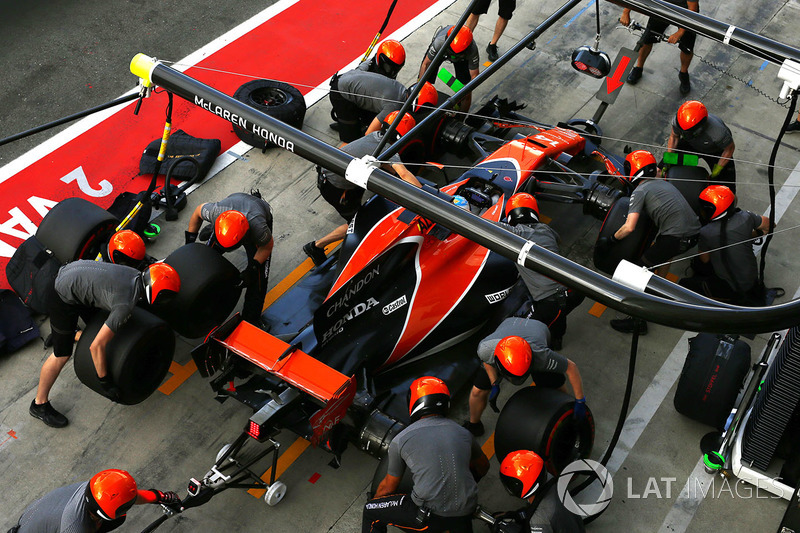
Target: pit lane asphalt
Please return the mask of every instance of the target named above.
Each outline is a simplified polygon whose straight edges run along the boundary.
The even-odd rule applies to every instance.
[[[57,486],[85,479],[102,468],[119,467],[130,470],[142,486],[182,491],[188,477],[201,477],[213,463],[217,450],[238,434],[251,412],[236,402],[216,403],[206,382],[195,373],[168,395],[158,392],[137,407],[113,405],[84,387],[67,368],[53,391],[54,403],[70,417],[70,427],[52,431],[26,414],[45,352],[37,342],[0,361],[4,382],[0,400],[0,441],[12,430],[17,438],[0,443],[0,526],[9,527],[29,502]],[[31,44],[2,56],[11,75],[5,85],[19,92],[34,85],[40,97],[3,95],[1,116],[23,116],[18,126],[3,119],[3,133],[10,133],[117,96],[129,88],[128,61],[136,51],[176,60],[266,6],[249,1],[235,11],[196,1],[167,22],[168,13],[149,6],[152,35],[142,36],[121,26],[100,36],[92,27],[82,33],[85,43],[95,34],[104,51],[87,54],[80,46],[57,46],[89,17],[83,6],[94,6],[99,28],[116,13],[98,3],[63,7],[56,16],[31,10],[18,20],[20,42],[28,35]],[[632,403],[633,413],[619,451],[630,449],[615,477],[615,498],[606,513],[589,527],[588,531],[659,531],[700,455],[698,441],[709,429],[677,414],[671,404],[675,371],[663,363],[675,349],[681,364],[687,347],[680,331],[651,324],[649,334],[641,339]],[[285,500],[273,508],[242,491],[226,491],[207,504],[166,522],[158,531],[359,531],[360,510],[376,463],[364,453],[349,448],[339,469],[328,467],[329,455],[297,443],[294,435],[281,435],[284,452],[303,452],[280,476],[289,487]],[[318,195],[312,166],[288,153],[251,151],[191,195],[178,223],[161,222],[166,231],[148,252],[161,258],[180,244],[190,208],[251,187],[260,188],[274,208],[276,243],[271,275],[271,288],[305,260],[300,246],[339,224],[338,216]],[[601,83],[571,71],[567,60],[573,47],[592,42],[594,32],[593,6],[541,36],[537,52],[520,54],[472,97],[475,106],[495,93],[529,104],[524,113],[545,122],[590,117],[598,105],[592,96]],[[597,423],[594,458],[600,456],[612,433],[623,391],[629,338],[608,328],[609,309],[599,319],[587,314],[592,302],[586,302],[571,315],[563,353],[578,363]],[[603,143],[621,153],[624,146],[665,145],[670,117],[682,100],[677,89],[678,50],[660,43],[647,61],[644,77],[636,87],[626,87],[600,123],[609,139]],[[691,66],[693,93],[731,126],[737,146],[736,159],[765,163],[784,110],[696,59]],[[686,531],[775,531],[786,502],[723,491],[703,501]],[[700,6],[703,12],[797,46],[798,5],[771,1],[754,3],[740,1]],[[580,208],[543,203],[541,207],[563,237],[562,254],[588,265],[598,224],[580,214]],[[760,70],[763,62],[699,38],[697,52],[775,95],[778,90],[775,65]],[[38,58],[54,54],[51,50],[63,50],[67,60],[83,57],[86,69],[103,69],[99,78],[112,85],[100,98],[86,95],[83,77],[64,95],[66,75],[33,68]],[[797,289],[792,231],[774,239],[767,269],[767,285],[784,287],[789,296]],[[467,2],[460,1],[404,40],[409,58],[400,80],[409,83],[436,26],[454,22]],[[740,207],[763,213],[767,206],[766,167],[738,163]],[[500,44],[501,52],[554,10],[560,2],[521,0]],[[505,494],[497,478],[497,462],[480,486],[480,503],[492,511],[517,507],[517,502]],[[635,37],[613,27],[619,8],[602,4],[603,48],[612,55],[621,46],[633,47]],[[309,110],[303,130],[330,143],[337,142],[329,128],[328,102],[324,100]],[[160,515],[155,506],[133,508],[125,530],[139,531]],[[788,136],[776,162],[779,167],[795,168],[799,140]],[[494,25],[496,10],[494,4],[475,32],[482,52]],[[175,361],[186,366],[194,342],[179,339]],[[467,409],[464,391],[454,401],[453,418],[463,420]],[[782,228],[798,225],[797,207],[792,203],[780,223]],[[756,358],[767,337],[760,334],[751,344]],[[492,428],[496,417],[488,410],[483,421]],[[775,173],[780,187],[789,171]],[[651,476],[659,492],[646,491]],[[241,266],[245,258],[233,253],[232,259]],[[15,145],[1,155],[21,153]],[[500,400],[514,392],[506,386]],[[665,531],[682,530],[666,524]],[[683,264],[671,270],[681,274]]]

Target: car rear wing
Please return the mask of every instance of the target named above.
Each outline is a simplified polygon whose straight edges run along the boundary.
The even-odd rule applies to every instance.
[[[325,434],[343,419],[355,396],[356,386],[355,376],[348,377],[300,350],[297,344],[291,345],[245,321],[237,314],[209,334],[201,345],[192,350],[192,356],[202,377],[210,377],[220,370],[224,381],[232,372],[231,357],[235,356],[263,370],[311,398],[323,407],[309,418],[312,431],[311,441],[314,446],[318,445]],[[281,406],[265,406],[261,410],[277,414]],[[271,420],[261,418],[258,423],[266,427]],[[275,398],[276,404],[286,404],[279,398]]]

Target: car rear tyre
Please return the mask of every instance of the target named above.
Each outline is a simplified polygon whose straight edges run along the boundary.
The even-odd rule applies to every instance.
[[[161,384],[169,369],[175,351],[175,336],[167,323],[144,309],[134,308],[132,315],[116,333],[108,345],[106,353],[108,371],[115,386],[120,390],[119,404],[132,405],[140,403],[152,394]],[[99,394],[108,397],[107,393],[99,382],[89,348],[94,339],[108,316],[108,312],[98,312],[89,321],[75,349],[74,362],[75,373],[81,382]]]
[[[634,231],[623,239],[611,245],[604,250],[600,250],[595,246],[593,257],[595,268],[612,276],[620,261],[625,260],[637,263],[655,235],[655,227],[645,212],[641,213],[638,222]],[[598,237],[598,241],[603,238],[610,239],[624,223],[628,213],[630,197],[622,197],[613,204],[609,210],[601,227]]]
[[[586,417],[576,421],[573,415],[574,397],[557,390],[540,387],[526,387],[516,392],[507,402],[500,413],[495,430],[495,451],[498,462],[502,462],[506,455],[517,450],[531,450],[541,456],[551,474],[557,475],[570,463],[578,459],[588,458],[592,450],[594,438],[594,421],[592,413],[588,408]]]
[[[112,214],[96,205],[82,198],[74,197],[63,200],[55,205],[42,220],[35,235],[44,246],[52,251],[58,260],[65,263],[80,259],[94,259],[100,250],[101,245],[107,242],[120,222]]]

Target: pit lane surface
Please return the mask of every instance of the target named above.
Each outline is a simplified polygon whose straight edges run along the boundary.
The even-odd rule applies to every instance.
[[[82,386],[67,368],[53,391],[54,403],[70,417],[70,427],[52,431],[27,415],[44,352],[37,343],[0,361],[4,384],[0,402],[0,474],[5,495],[0,500],[0,518],[10,526],[29,502],[55,487],[87,478],[101,468],[120,467],[132,471],[143,487],[181,490],[188,478],[203,476],[219,448],[237,435],[250,412],[237,403],[216,404],[206,382],[191,370],[189,351],[194,342],[180,340],[173,375],[190,374],[187,379],[169,378],[165,391],[132,408],[111,404]],[[673,512],[680,491],[699,458],[698,440],[708,429],[675,413],[670,401],[687,346],[685,333],[651,324],[649,334],[641,339],[631,413],[620,447],[611,462],[617,464],[614,501],[606,513],[589,527],[589,531],[711,531],[770,531],[776,528],[785,505],[753,490],[749,499],[745,487],[725,493],[719,480],[713,497],[705,497],[693,518],[682,504]],[[359,451],[348,449],[338,470],[326,465],[331,457],[285,434],[280,476],[290,489],[284,501],[271,509],[243,491],[226,491],[206,505],[166,522],[158,531],[218,530],[321,531],[359,531],[360,510],[376,462]],[[265,154],[250,152],[189,197],[189,208],[253,186],[260,188],[275,210],[276,247],[271,276],[271,287],[306,260],[299,247],[340,223],[336,215],[317,194],[312,166],[289,154],[272,150]],[[573,47],[590,42],[594,34],[593,5],[542,36],[537,52],[521,54],[473,97],[476,104],[495,93],[530,104],[524,112],[546,122],[593,115],[597,103],[592,97],[600,83],[572,72],[566,59]],[[589,314],[590,301],[572,313],[563,353],[578,363],[598,426],[594,457],[600,455],[612,433],[624,385],[629,338],[608,328],[609,310],[598,318]],[[645,76],[635,88],[627,86],[602,120],[607,145],[621,152],[624,146],[664,145],[670,117],[681,100],[677,90],[677,49],[657,44],[645,68]],[[765,162],[784,110],[697,60],[692,64],[693,96],[701,99],[733,129],[738,160]],[[702,6],[703,12],[796,45],[797,5],[774,2],[736,3]],[[587,265],[598,224],[580,215],[580,208],[542,203],[542,209],[563,237],[563,254]],[[777,95],[776,68],[700,39],[697,52],[730,68],[732,72]],[[794,232],[778,235],[770,248],[767,284],[784,287],[790,296],[798,287],[792,271]],[[763,213],[767,206],[765,167],[738,163],[740,207]],[[400,81],[409,82],[436,26],[454,22],[465,3],[459,2],[403,41],[410,55]],[[559,2],[521,2],[500,44],[501,51],[551,12]],[[633,47],[635,38],[613,26],[618,7],[602,4],[603,48],[612,53],[621,46]],[[480,483],[481,503],[493,511],[517,506],[500,488],[495,462],[488,477]],[[309,110],[303,130],[334,144],[325,100]],[[149,251],[160,258],[180,244],[187,215],[184,211],[178,223],[163,223],[167,231]],[[126,530],[139,531],[159,515],[155,506],[132,509]],[[122,59],[113,71],[126,80],[129,57],[139,51],[178,59],[191,49],[173,55],[144,49],[114,50]],[[793,170],[798,159],[797,138],[786,138],[776,165]],[[476,39],[487,43],[495,20],[495,6],[481,20]],[[796,207],[790,203],[779,225],[788,228],[798,224]],[[453,417],[461,421],[466,411],[466,396],[456,398]],[[751,342],[755,358],[767,336],[761,335]],[[790,171],[778,170],[775,177],[782,186]],[[213,37],[232,25],[207,29]],[[490,428],[495,418],[487,411],[484,421]],[[130,86],[126,84],[108,95],[114,97]],[[513,389],[506,386],[500,398],[507,398]],[[791,183],[783,190],[794,193]]]

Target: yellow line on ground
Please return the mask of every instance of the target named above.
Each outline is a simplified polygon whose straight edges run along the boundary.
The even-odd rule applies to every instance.
[[[605,305],[595,302],[588,312],[591,315],[600,318],[604,312],[607,308]]]
[[[169,395],[173,392],[193,374],[197,369],[194,360],[190,360],[186,365],[181,365],[173,361],[168,371],[174,375],[171,377],[160,386],[158,390],[165,395]]]
[[[490,459],[494,456],[495,452],[494,443],[494,431],[489,437],[485,443],[483,444],[482,449],[483,453]]]
[[[278,459],[276,471],[276,479],[278,479],[285,471],[303,452],[311,443],[303,438],[297,438]],[[256,498],[262,498],[266,491],[265,489],[251,489],[247,492]],[[266,482],[270,479],[271,466],[260,478]]]

